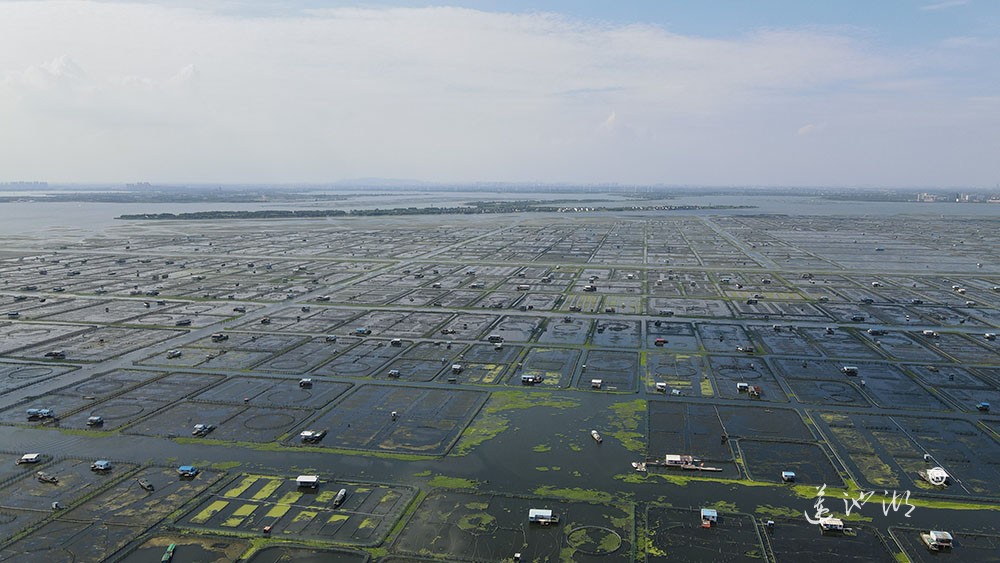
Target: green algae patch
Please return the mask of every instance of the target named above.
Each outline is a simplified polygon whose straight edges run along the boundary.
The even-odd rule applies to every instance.
[[[277,452],[281,453],[296,452],[321,453],[331,455],[344,455],[370,457],[403,461],[426,461],[438,456],[426,454],[406,454],[353,449],[312,446],[284,446],[279,443],[272,442],[264,443],[237,441],[227,441],[200,437],[196,438],[184,437],[172,438],[175,443],[186,445],[209,445],[230,448],[236,447],[265,452]],[[209,465],[207,462],[199,465]]]
[[[272,479],[267,482],[259,491],[252,496],[252,500],[266,500],[280,488],[284,481],[280,479]]]
[[[616,551],[622,546],[622,537],[613,530],[599,527],[583,526],[574,529],[567,534],[566,542],[576,550],[591,555],[606,555]]]
[[[378,527],[380,520],[376,518],[372,517],[368,517],[363,520],[358,526],[359,530],[368,529],[373,529]]]
[[[617,534],[604,534],[599,545],[599,550],[605,553],[612,553],[618,549],[622,544],[621,536]]]
[[[741,473],[745,475],[747,471],[744,460],[740,456],[736,456],[735,458],[734,456],[734,461],[737,465],[741,471]]]
[[[862,473],[868,482],[881,488],[889,489],[900,486],[900,482],[892,468],[887,464],[876,454],[871,454],[851,453],[852,460]]]
[[[488,414],[512,410],[521,410],[541,406],[558,409],[567,409],[579,406],[579,401],[569,398],[552,396],[535,392],[530,392],[509,390],[492,392],[490,399],[484,407],[484,412]]]
[[[655,546],[651,537],[640,537],[638,543],[640,553],[644,553],[647,555],[659,557],[667,557],[667,552]]]
[[[457,523],[460,530],[467,531],[489,532],[496,527],[496,519],[491,515],[484,512],[468,514],[461,517]]]
[[[632,473],[615,475],[615,479],[626,483],[635,484],[642,484],[647,482],[646,473],[634,472]]]
[[[714,392],[712,382],[707,378],[701,380],[700,387],[701,397],[714,397]]]
[[[429,470],[425,470],[413,474],[414,477],[427,477],[431,476],[432,472]]]
[[[227,498],[237,498],[259,480],[257,476],[249,475],[251,476],[245,476],[240,484],[224,492],[223,496]]]
[[[566,409],[578,407],[579,403],[576,399],[555,397],[541,393],[509,390],[493,392],[477,418],[466,427],[452,451],[452,455],[465,455],[481,444],[496,437],[508,429],[510,425],[510,419],[507,413],[511,411],[528,409],[535,407],[544,407],[552,409]]]
[[[648,405],[645,400],[638,399],[633,401],[612,404],[609,408],[615,413],[610,422],[611,430],[609,434],[620,442],[627,450],[637,453],[644,453],[647,447],[643,439],[645,434],[639,430]]]
[[[616,505],[626,515],[621,517],[607,516],[606,517],[615,528],[621,530],[625,530],[632,529],[634,518],[632,506],[628,506]]]
[[[243,504],[233,512],[233,516],[240,517],[245,517],[251,515],[260,505],[252,503]]]
[[[970,502],[952,501],[929,499],[911,498],[908,500],[912,505],[922,508],[932,508],[951,510],[974,510],[978,511],[983,510],[1000,511],[1000,505],[996,504],[979,504]],[[873,496],[872,500],[878,502],[884,499],[887,505],[892,500],[891,497]]]
[[[428,482],[428,485],[434,488],[451,489],[474,489],[478,486],[478,481],[455,477],[449,477],[442,475],[437,475]]]
[[[315,500],[316,503],[326,503],[334,499],[339,492],[340,491],[334,490],[325,490],[316,495]]]
[[[548,452],[552,450],[552,447],[546,444],[540,444],[533,447],[532,450],[537,453],[544,453]]]
[[[534,490],[534,494],[545,497],[553,497],[571,500],[589,502],[609,503],[613,500],[613,496],[609,492],[577,488],[559,488],[548,486],[544,486]]]
[[[206,508],[190,519],[191,522],[195,524],[204,524],[216,514],[220,512],[229,505],[229,501],[214,501]]]
[[[291,508],[291,504],[275,504],[267,513],[265,517],[269,519],[275,519],[283,517]]]
[[[296,491],[290,491],[282,496],[277,502],[277,504],[282,505],[291,505],[297,502],[303,495],[303,493]]]
[[[217,462],[210,465],[210,468],[215,470],[226,471],[241,466],[243,462],[232,461],[227,462]]]
[[[782,518],[794,519],[802,516],[802,512],[793,508],[768,505],[760,505],[755,510],[755,514],[763,518],[769,519]]]

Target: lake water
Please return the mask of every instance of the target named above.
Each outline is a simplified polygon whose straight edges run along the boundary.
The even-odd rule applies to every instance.
[[[895,216],[900,215],[966,217],[1000,217],[1000,204],[981,204],[894,202],[857,202],[824,200],[814,196],[734,195],[685,196],[667,200],[634,201],[617,195],[550,193],[440,192],[406,192],[387,195],[385,191],[369,196],[362,195],[343,201],[322,201],[239,203],[134,203],[50,202],[32,201],[0,203],[0,235],[13,237],[35,235],[45,232],[56,238],[73,238],[89,236],[109,228],[127,230],[129,222],[114,219],[123,214],[158,213],[182,213],[206,211],[245,211],[288,209],[351,209],[441,206],[452,206],[475,200],[564,200],[574,198],[584,201],[581,205],[595,205],[590,200],[599,199],[611,205],[627,205],[631,203],[651,205],[754,205],[755,209],[670,211],[669,215],[684,214],[710,215],[755,214],[776,214],[822,216]]]

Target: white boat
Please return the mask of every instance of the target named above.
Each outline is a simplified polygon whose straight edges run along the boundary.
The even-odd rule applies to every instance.
[[[601,443],[603,440],[601,435],[595,430],[591,430],[591,435],[596,442]]]
[[[951,548],[953,539],[950,533],[942,531],[931,531],[920,533],[920,537],[929,550],[934,551],[938,551]]]

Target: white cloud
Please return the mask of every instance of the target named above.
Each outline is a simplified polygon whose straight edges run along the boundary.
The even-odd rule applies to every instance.
[[[918,9],[922,11],[935,11],[964,6],[969,4],[969,0],[946,0],[921,6]]]
[[[167,85],[168,84],[178,87],[192,87],[196,86],[199,80],[199,73],[196,66],[193,64],[188,64],[183,67],[176,73],[167,80]]]
[[[354,177],[404,177],[438,181],[486,180],[705,183],[907,183],[931,174],[961,173],[971,181],[984,181],[993,167],[940,163],[932,170],[926,160],[889,167],[871,162],[871,143],[905,147],[919,141],[927,151],[944,143],[924,129],[929,114],[945,131],[968,127],[984,134],[996,129],[998,117],[973,118],[965,95],[952,94],[918,53],[899,56],[880,49],[877,43],[842,30],[765,30],[722,40],[680,35],[653,26],[596,24],[549,14],[504,14],[454,8],[324,10],[285,16],[245,16],[164,5],[59,1],[0,3],[0,176],[58,181],[323,181]],[[813,122],[817,114],[839,125],[808,143],[796,143],[788,133]],[[1000,148],[987,136],[986,147]]]
[[[612,111],[602,123],[602,129],[610,131],[615,129],[617,124],[617,115],[615,111]]]

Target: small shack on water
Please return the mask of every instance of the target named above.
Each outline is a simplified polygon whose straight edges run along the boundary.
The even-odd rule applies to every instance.
[[[702,508],[700,512],[701,516],[702,526],[705,527],[710,527],[714,524],[718,522],[718,515],[717,510],[714,509]]]
[[[530,523],[537,523],[543,525],[555,524],[559,522],[559,517],[553,513],[551,509],[529,509],[528,519]]]
[[[299,475],[296,479],[297,486],[301,488],[315,489],[318,488],[319,480],[319,475]]]
[[[822,533],[843,533],[845,528],[843,522],[840,518],[825,517],[820,519],[819,525]]]

